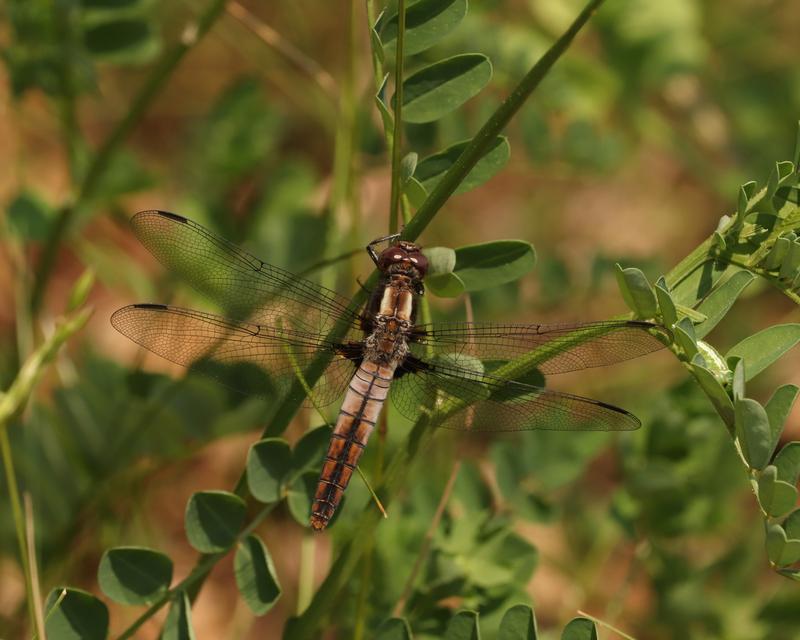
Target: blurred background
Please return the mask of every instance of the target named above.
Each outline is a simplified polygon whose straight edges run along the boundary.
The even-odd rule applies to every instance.
[[[183,505],[194,490],[232,488],[271,408],[268,398],[246,398],[145,353],[111,329],[109,315],[132,301],[210,307],[199,295],[169,276],[135,240],[126,222],[137,209],[159,208],[190,216],[268,262],[298,272],[361,247],[388,230],[389,162],[377,109],[366,9],[362,2],[228,3],[210,17],[202,3],[131,0],[9,0],[0,9],[0,134],[2,225],[0,252],[0,378],[4,390],[64,307],[75,281],[87,267],[96,273],[90,322],[63,351],[24,411],[8,428],[21,484],[33,499],[43,590],[66,583],[97,593],[96,568],[104,548],[125,544],[150,546],[171,555],[179,579],[197,558],[183,534]],[[619,404],[642,417],[643,429],[624,435],[531,433],[520,439],[470,440],[443,435],[420,463],[377,535],[365,608],[369,631],[394,608],[454,462],[462,459],[449,508],[406,612],[419,637],[439,637],[452,610],[479,607],[490,639],[505,606],[532,601],[545,639],[582,609],[640,638],[796,638],[800,614],[798,587],[769,571],[757,509],[731,443],[707,401],[669,353],[617,367],[558,381],[558,387]],[[653,279],[666,272],[713,232],[720,216],[734,210],[739,183],[765,179],[775,161],[791,158],[800,114],[800,6],[788,0],[613,0],[603,6],[510,125],[511,161],[492,181],[450,200],[419,242],[453,247],[504,238],[525,239],[537,248],[537,268],[522,280],[472,296],[475,319],[519,322],[604,319],[626,311],[614,281],[614,263],[638,267]],[[578,13],[582,4],[571,0],[486,0],[474,3],[460,27],[435,47],[410,59],[410,67],[469,50],[489,55],[495,72],[487,89],[442,121],[406,127],[407,147],[423,157],[473,135],[503,97]],[[237,598],[230,561],[218,564],[193,609],[198,638],[275,638],[297,607],[298,574],[307,531],[282,507],[261,528],[285,593],[271,613],[255,619]],[[25,630],[25,593],[4,481],[0,510],[0,637],[30,637]],[[756,281],[709,341],[722,350],[769,323],[798,321],[790,301]],[[313,540],[314,578],[319,583],[368,496],[354,481],[337,528]],[[326,286],[351,295],[373,268],[363,252],[311,275]],[[800,383],[800,355],[790,353],[747,389],[759,399],[778,383]],[[358,598],[345,598],[329,637],[352,637]],[[433,299],[434,317],[464,318],[464,301]],[[110,603],[112,631],[124,628],[141,612]],[[293,443],[318,418],[302,411],[285,435]],[[409,428],[391,413],[388,456]],[[157,638],[163,614],[144,626],[137,637]],[[800,438],[800,414],[794,411],[787,436]],[[504,533],[486,546],[487,527]]]

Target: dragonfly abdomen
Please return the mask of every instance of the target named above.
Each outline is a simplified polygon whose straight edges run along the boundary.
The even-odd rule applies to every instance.
[[[334,429],[318,483],[312,508],[311,527],[320,531],[326,527],[336,510],[375,425],[388,393],[395,367],[391,364],[380,364],[366,360],[358,368],[351,381]]]

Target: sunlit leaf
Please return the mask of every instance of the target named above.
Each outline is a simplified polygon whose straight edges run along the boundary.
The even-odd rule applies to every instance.
[[[151,549],[140,547],[118,547],[107,550],[101,559],[98,571],[98,582],[101,589],[108,597],[117,602],[130,605],[150,604],[168,589],[172,578],[173,564],[169,557]]]
[[[231,493],[220,491],[204,491],[193,494],[188,502],[185,517],[185,528],[189,542],[196,549],[204,553],[213,553],[227,550],[232,546],[244,522],[245,514],[245,503],[241,498]]]
[[[292,452],[287,442],[279,438],[267,438],[252,445],[248,453],[247,462],[247,481],[250,492],[260,502],[269,503],[279,501],[282,497],[283,485],[292,468]]]
[[[403,49],[406,56],[421,52],[434,45],[456,28],[467,13],[467,0],[421,0],[407,7],[406,13]],[[393,14],[389,15],[377,25],[381,40],[387,51],[394,51],[396,43],[398,22],[398,15],[396,9]]]
[[[578,617],[580,618],[573,618],[565,627],[561,635],[561,640],[598,640],[597,629],[595,623],[586,618]]]
[[[778,566],[785,566],[793,564],[800,560],[800,539],[788,539],[785,531],[779,524],[773,523],[767,524],[766,544],[768,556],[771,562]]]
[[[743,398],[735,401],[736,432],[744,457],[753,469],[763,469],[769,462],[772,452],[771,438],[769,422],[765,409],[757,401],[747,398]]]
[[[778,478],[791,484],[796,485],[800,476],[800,442],[793,441],[788,443],[779,451],[774,460],[773,463],[777,469]]]
[[[746,363],[746,381],[753,378],[792,348],[800,341],[800,324],[786,324],[772,326],[746,338],[730,349],[725,358],[736,356],[744,359]]]
[[[482,184],[490,179],[502,169],[508,161],[510,156],[510,147],[506,137],[498,137],[455,190],[455,194],[463,193]],[[444,150],[426,158],[419,162],[416,168],[415,176],[429,194],[432,191],[458,158],[471,141],[467,140],[453,145]]]
[[[45,604],[45,628],[48,640],[105,640],[108,633],[109,618],[107,606],[91,594],[79,589],[58,587],[52,590],[49,595]]]
[[[772,517],[779,517],[789,512],[794,506],[797,500],[797,491],[794,486],[777,478],[777,470],[775,466],[769,465],[763,471],[758,479],[758,500],[765,512]]]
[[[455,273],[464,283],[466,291],[476,291],[498,286],[518,279],[527,273],[535,266],[536,254],[533,246],[526,242],[518,240],[499,240],[490,242],[465,246],[456,249],[456,260]]]
[[[457,108],[465,102],[479,93],[488,83],[492,75],[492,67],[488,58],[480,54],[462,54],[446,59],[423,68],[406,79],[403,84],[403,102],[402,117],[405,122],[420,123],[430,122],[438,119]]]
[[[187,595],[184,591],[181,591],[172,602],[164,624],[162,636],[162,640],[195,640],[195,636],[192,624],[191,608],[191,604]]]
[[[533,611],[528,605],[516,605],[508,610],[503,617],[499,629],[497,640],[537,640],[538,635],[536,619]]]
[[[617,263],[615,273],[617,278],[617,282],[624,299],[629,308],[640,318],[654,318],[658,310],[656,298],[648,280],[642,271],[636,268],[623,268]]]
[[[237,586],[245,601],[255,615],[263,615],[269,611],[281,595],[281,588],[278,582],[273,561],[267,549],[257,535],[250,535],[239,543],[234,560],[234,567]]]
[[[706,315],[707,319],[695,326],[695,332],[698,338],[702,338],[708,334],[728,312],[736,300],[744,290],[756,277],[748,271],[739,271],[711,292],[705,300],[699,305],[698,310]]]

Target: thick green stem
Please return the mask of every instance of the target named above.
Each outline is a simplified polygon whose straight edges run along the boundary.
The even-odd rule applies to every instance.
[[[390,198],[389,225],[389,234],[397,233],[401,191],[402,129],[403,79],[405,21],[405,0],[398,0],[398,20],[396,44],[394,80],[395,89],[394,108],[394,129],[392,139],[391,191]]]
[[[60,246],[76,215],[91,197],[121,146],[133,130],[189,50],[205,35],[224,9],[226,0],[212,0],[198,20],[186,28],[180,41],[162,57],[134,98],[130,108],[125,116],[115,127],[94,156],[79,188],[75,201],[64,206],[51,229],[37,267],[31,298],[31,308],[34,314],[38,312],[51,275]]]
[[[423,203],[416,214],[403,231],[403,239],[415,240],[429,224],[475,165],[488,150],[497,137],[546,76],[550,69],[567,49],[576,35],[604,0],[591,0],[567,30],[535,64],[478,132]]]

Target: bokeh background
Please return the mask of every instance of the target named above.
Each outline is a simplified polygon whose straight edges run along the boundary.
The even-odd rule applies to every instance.
[[[297,272],[360,247],[388,230],[389,162],[377,113],[365,7],[359,2],[242,3],[229,3],[196,44],[190,26],[204,10],[201,2],[7,0],[0,24],[0,198],[3,214],[0,254],[0,379],[4,389],[63,309],[76,280],[87,267],[95,271],[92,320],[66,347],[9,433],[22,486],[33,498],[43,590],[68,583],[97,593],[96,568],[104,548],[125,544],[148,545],[170,554],[180,578],[196,559],[183,534],[183,505],[194,490],[232,488],[271,408],[269,398],[246,398],[146,354],[111,329],[112,310],[132,302],[168,302],[208,309],[208,303],[166,273],[134,239],[126,221],[137,209],[160,208],[190,216],[271,263]],[[471,440],[444,435],[426,452],[379,532],[368,584],[355,581],[329,637],[353,637],[355,619],[367,619],[367,634],[394,607],[454,461],[463,460],[431,564],[420,576],[409,616],[415,630],[437,638],[451,610],[480,607],[489,637],[508,603],[533,601],[544,637],[556,637],[563,623],[582,609],[640,638],[796,638],[800,622],[800,591],[768,569],[756,504],[721,423],[675,359],[661,353],[623,366],[557,381],[560,388],[621,404],[641,417],[645,427],[635,434],[527,434],[523,439]],[[525,239],[538,250],[537,268],[522,280],[472,296],[475,319],[516,321],[597,320],[626,312],[614,280],[614,263],[639,267],[653,278],[667,271],[713,231],[721,215],[734,211],[739,183],[765,179],[775,161],[791,158],[800,114],[800,6],[789,0],[609,0],[507,129],[513,156],[504,170],[483,186],[451,199],[420,240],[423,245],[459,246],[503,238]],[[407,127],[408,146],[423,157],[471,135],[581,8],[574,0],[486,0],[473,3],[460,29],[411,64],[472,50],[488,54],[495,70],[490,87],[443,121]],[[193,609],[198,638],[275,638],[296,608],[303,552],[318,583],[368,497],[354,481],[337,530],[312,540],[284,507],[259,528],[274,558],[285,594],[269,615],[255,619],[236,595],[231,564],[219,563]],[[0,637],[27,637],[22,578],[4,482],[0,503]],[[797,321],[795,305],[756,282],[709,340],[722,350],[769,323]],[[71,213],[55,247],[47,242],[79,193],[93,154],[127,117],[132,125],[103,163],[93,189]],[[346,294],[372,271],[367,255],[358,253],[311,276]],[[790,354],[753,382],[752,395],[800,379],[797,354]],[[189,49],[138,114],[134,100],[181,38]],[[464,317],[463,301],[433,299],[435,317]],[[491,552],[479,543],[486,522],[509,533]],[[112,630],[123,630],[138,611],[111,604]],[[292,442],[319,419],[302,411],[285,435]],[[388,456],[408,430],[391,414]],[[145,626],[137,637],[156,638],[163,615]],[[788,437],[800,438],[797,410],[789,422]],[[43,259],[54,266],[43,279]]]

